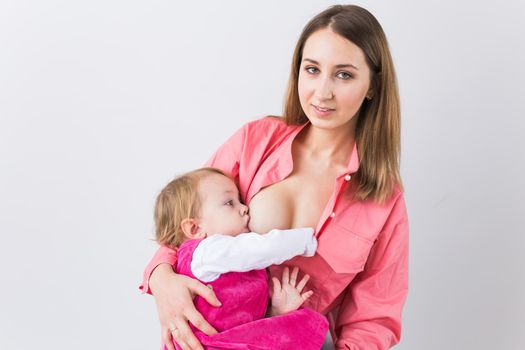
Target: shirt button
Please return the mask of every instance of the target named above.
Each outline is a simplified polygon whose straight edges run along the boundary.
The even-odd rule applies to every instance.
[[[350,181],[351,177],[352,176],[348,174],[347,175],[346,174],[344,178],[346,181]]]
[[[334,218],[335,216],[335,212],[332,212],[330,215],[331,218]]]

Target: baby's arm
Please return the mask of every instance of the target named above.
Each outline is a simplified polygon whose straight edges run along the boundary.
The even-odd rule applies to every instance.
[[[203,240],[194,251],[191,264],[191,271],[197,278],[204,282],[210,282],[218,278],[222,273],[233,272],[242,272],[265,268],[274,264],[279,264],[296,256],[313,256],[317,248],[317,241],[311,228],[299,228],[301,229],[279,230],[275,229],[263,235],[255,233],[244,233],[234,237],[220,234],[211,236]]]

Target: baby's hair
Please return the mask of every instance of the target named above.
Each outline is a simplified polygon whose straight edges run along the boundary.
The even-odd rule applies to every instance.
[[[209,167],[205,167],[184,174],[179,176],[167,184],[157,197],[154,211],[155,229],[156,240],[159,244],[167,246],[172,248],[177,247],[184,241],[184,234],[181,228],[181,222],[187,218],[197,218],[200,213],[201,204],[198,192],[198,186],[201,179],[207,175],[215,173],[231,178],[229,175],[218,169]]]

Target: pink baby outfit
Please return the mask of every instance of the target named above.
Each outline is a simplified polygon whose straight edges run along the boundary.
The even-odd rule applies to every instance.
[[[266,271],[262,269],[245,272],[230,272],[223,274],[215,280],[206,284],[211,285],[222,306],[217,308],[210,305],[202,298],[197,296],[194,301],[197,309],[219,333],[208,337],[191,325],[193,331],[206,350],[224,350],[228,349],[259,350],[299,349],[306,350],[320,350],[328,330],[328,323],[325,317],[315,311],[306,308],[297,310],[284,315],[264,318],[268,303],[268,284]],[[194,278],[190,265],[192,260],[193,253],[202,240],[188,240],[181,245],[177,252],[177,263],[176,272]],[[181,349],[175,342],[176,349]]]

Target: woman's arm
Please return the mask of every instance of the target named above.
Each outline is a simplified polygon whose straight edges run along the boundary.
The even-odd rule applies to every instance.
[[[347,289],[335,325],[335,332],[337,336],[336,349],[341,350],[358,350],[369,349],[386,350],[399,342],[401,334],[401,322],[402,310],[408,291],[408,225],[405,204],[401,195],[383,229],[373,247],[364,270],[351,283]]]
[[[165,246],[161,246],[156,252],[152,259],[146,267],[143,273],[143,281],[139,288],[142,293],[152,294],[149,284],[150,284],[150,278],[154,270],[161,264],[166,264],[171,266],[175,266],[177,261],[177,255],[176,250],[171,249]]]
[[[188,277],[175,274],[173,267],[176,263],[176,251],[161,246],[144,272],[144,280],[140,288],[145,293],[150,293],[154,295],[161,324],[162,339],[169,350],[175,350],[172,343],[172,337],[184,349],[201,350],[202,347],[190,329],[187,322],[192,322],[195,326],[208,335],[216,332],[196,309],[193,304],[193,296],[198,295],[204,298],[211,304],[217,306],[221,306],[213,291],[199,282]],[[220,147],[206,164],[206,166],[216,167],[232,175],[238,182],[240,157],[244,146],[246,124],[232,136]],[[175,326],[178,331],[170,332]]]
[[[246,139],[246,132],[249,124],[246,124],[239,129],[222,145],[219,148],[206,163],[205,166],[217,168],[231,175],[237,183],[239,179],[239,168]]]
[[[175,350],[172,338],[185,349],[201,350],[202,347],[188,325],[188,320],[206,334],[210,335],[216,332],[195,308],[193,302],[194,295],[200,295],[213,305],[221,306],[213,291],[196,281],[175,273],[173,269],[177,262],[177,255],[175,250],[162,246],[158,250],[144,271],[144,280],[140,288],[142,292],[154,295],[161,325],[161,336],[164,343],[169,350]],[[177,332],[172,332],[173,328],[177,328]]]
[[[183,349],[202,350],[203,348],[189,327],[188,321],[205,333],[209,335],[217,333],[213,328],[194,307],[193,299],[197,294],[205,299],[212,305],[217,306],[221,306],[213,291],[198,281],[188,277],[174,273],[172,265],[165,263],[160,263],[152,272],[150,279],[150,289],[155,298],[161,326],[161,331],[162,339],[167,348],[171,350],[175,350],[172,342],[175,340]],[[175,327],[177,331],[172,331]]]

